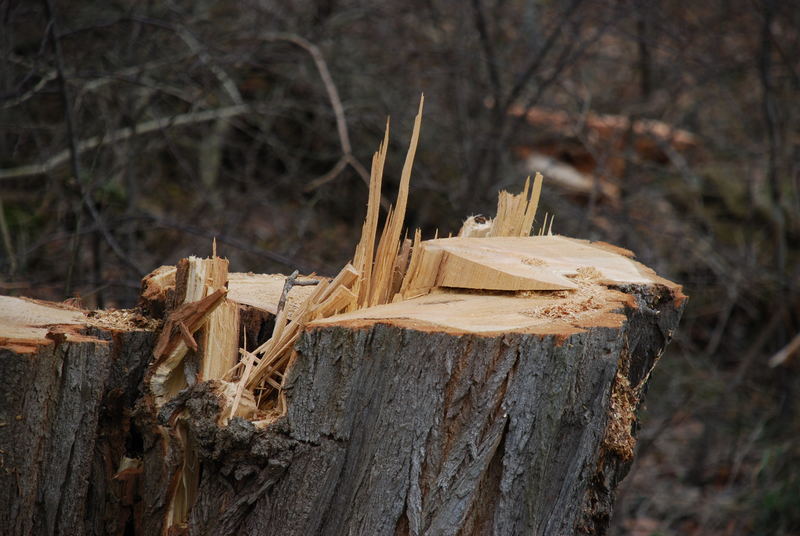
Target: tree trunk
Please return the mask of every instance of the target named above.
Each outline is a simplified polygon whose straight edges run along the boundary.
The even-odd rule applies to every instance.
[[[478,333],[391,314],[343,315],[310,324],[302,334],[286,379],[287,415],[265,426],[237,417],[220,426],[225,399],[216,380],[191,384],[159,410],[143,385],[146,365],[151,360],[157,329],[132,313],[117,312],[114,318],[69,311],[36,303],[38,317],[20,313],[24,324],[42,326],[36,336],[21,335],[9,313],[29,306],[30,302],[5,298],[0,339],[2,469],[0,475],[0,524],[8,534],[153,534],[187,531],[192,534],[603,534],[608,524],[615,487],[632,463],[636,412],[649,374],[676,327],[685,300],[675,284],[622,285],[612,291],[616,317],[594,315],[559,328]],[[197,468],[197,486],[184,529],[164,522],[186,459]],[[252,314],[241,316],[248,332],[261,332],[270,315],[261,310],[255,327]],[[429,295],[428,308],[454,299],[449,295]]]

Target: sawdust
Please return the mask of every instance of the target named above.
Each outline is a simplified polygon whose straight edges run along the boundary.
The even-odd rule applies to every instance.
[[[599,280],[603,278],[603,274],[599,270],[594,267],[590,266],[582,267],[577,269],[577,275],[571,277],[580,281],[595,281]]]
[[[131,331],[138,330],[156,330],[161,326],[161,321],[143,315],[135,309],[131,310],[101,310],[91,311],[86,314],[87,319],[86,324],[95,327],[106,329]]]
[[[610,404],[608,424],[603,442],[605,449],[614,453],[626,461],[633,459],[636,441],[632,434],[633,426],[636,417],[635,412],[638,398],[627,377],[622,370],[618,369],[612,389]]]
[[[594,267],[583,267],[578,269],[576,274],[568,275],[579,287],[574,290],[564,290],[549,293],[550,299],[546,305],[539,306],[521,313],[536,318],[571,320],[599,311],[605,307],[607,301],[597,297],[606,289],[599,282],[603,277],[602,273]]]
[[[549,265],[543,260],[538,258],[530,257],[524,257],[522,260],[523,263],[531,266],[535,266],[540,267]]]

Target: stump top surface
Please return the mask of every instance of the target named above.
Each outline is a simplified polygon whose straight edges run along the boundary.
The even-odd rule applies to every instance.
[[[524,292],[506,295],[469,293],[450,289],[438,289],[424,296],[338,315],[312,322],[309,327],[332,325],[358,327],[382,322],[427,331],[441,331],[453,333],[474,333],[490,335],[512,332],[536,333],[546,335],[568,335],[582,331],[589,327],[620,327],[626,318],[618,312],[628,300],[628,296],[618,291],[613,291],[599,285],[590,285],[577,290],[581,295],[565,292]]]
[[[465,333],[496,334],[514,332],[567,335],[593,327],[620,327],[625,318],[621,311],[625,305],[636,306],[631,296],[613,288],[619,285],[666,286],[678,300],[681,287],[660,277],[652,270],[633,260],[630,251],[603,243],[596,243],[559,236],[536,237],[447,238],[422,242],[424,254],[433,259],[428,265],[434,268],[421,268],[404,299],[395,298],[394,303],[367,308],[314,321],[309,326],[339,325],[356,326],[383,322],[426,330]]]
[[[287,275],[277,274],[229,273],[227,298],[238,303],[255,307],[262,309],[272,314],[276,314],[278,305]],[[299,309],[304,301],[314,290],[314,286],[295,286],[287,296],[286,306],[291,318],[295,311]]]
[[[19,351],[32,351],[37,346],[48,342],[47,335],[51,328],[55,326],[72,326],[85,324],[86,318],[85,314],[79,310],[67,307],[60,307],[55,304],[45,304],[19,298],[4,296],[0,296],[0,347],[7,347]]]
[[[62,303],[46,302],[30,299],[5,296],[0,296],[0,348],[5,348],[17,353],[33,353],[40,346],[50,344],[56,340],[66,340],[76,342],[92,342],[105,343],[105,341],[82,333],[89,326],[116,331],[128,331],[136,329],[154,329],[158,322],[151,319],[146,319],[136,312],[124,310],[86,311]]]

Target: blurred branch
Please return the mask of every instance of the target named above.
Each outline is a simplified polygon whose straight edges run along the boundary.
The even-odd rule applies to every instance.
[[[133,16],[119,18],[94,24],[90,26],[74,30],[70,34],[107,27],[122,23],[137,23],[152,26],[170,31],[177,35],[186,45],[215,76],[231,99],[236,104],[242,104],[243,100],[236,84],[231,78],[213,59],[205,47],[186,26],[148,17]]]
[[[147,219],[151,220],[154,226],[170,229],[174,229],[179,231],[209,239],[215,239],[220,243],[224,243],[245,252],[300,271],[304,273],[309,273],[307,267],[291,258],[285,256],[262,248],[253,247],[251,241],[241,239],[225,234],[207,230],[187,224],[175,222],[163,219],[153,215],[148,215]]]
[[[738,386],[743,380],[749,371],[752,364],[761,353],[764,347],[773,337],[774,332],[785,318],[787,311],[786,305],[781,305],[774,311],[766,325],[762,324],[755,339],[743,354],[736,371],[733,381],[733,385]]]
[[[506,112],[521,94],[533,75],[536,74],[550,50],[555,44],[559,36],[561,35],[566,24],[584,0],[573,0],[563,13],[562,19],[552,25],[553,29],[538,52],[532,59],[519,77],[509,93],[502,106]]]
[[[46,73],[29,89],[27,91],[19,92],[9,95],[3,96],[3,101],[2,108],[5,109],[16,106],[28,100],[34,96],[51,81],[57,79],[58,75],[57,71],[53,70]]]
[[[16,272],[17,266],[17,262],[10,235],[8,226],[2,201],[2,197],[0,197],[0,233],[2,236],[3,245],[9,260],[9,270],[12,275]]]
[[[98,73],[96,78],[89,81],[81,86],[81,90],[86,91],[93,91],[115,80],[120,80],[129,81],[129,77],[141,74],[145,72],[167,66],[173,66],[177,62],[192,57],[195,53],[182,53],[151,61],[125,68],[106,74]]]
[[[60,40],[57,32],[56,17],[52,0],[44,0],[44,7],[48,22],[48,32],[51,40],[56,63],[57,78],[63,106],[67,133],[68,149],[65,153],[65,159],[69,158],[72,174],[80,189],[83,190],[83,185],[79,159],[72,106],[65,79],[63,57]],[[72,242],[70,259],[67,270],[64,295],[69,298],[71,292],[72,278],[80,241],[80,233],[82,222],[83,212],[80,201],[76,213],[75,233]]]
[[[343,155],[337,162],[331,170],[323,175],[313,180],[302,189],[306,192],[310,192],[335,179],[350,163],[348,159],[348,155]]]
[[[370,174],[362,164],[353,155],[345,113],[338,91],[322,54],[318,47],[309,41],[295,34],[287,33],[267,33],[260,36],[261,40],[270,41],[288,42],[303,49],[311,56],[320,75],[331,105],[335,117],[339,139],[343,155],[329,172],[311,182],[305,191],[313,190],[335,178],[349,165],[353,168],[367,186],[369,186]],[[382,195],[380,204],[388,211],[389,203]]]
[[[782,200],[780,180],[778,169],[778,161],[779,129],[772,77],[772,59],[773,37],[770,29],[772,25],[775,6],[775,0],[764,0],[762,13],[763,17],[762,27],[761,45],[757,59],[762,98],[761,104],[767,137],[768,152],[767,175],[771,196],[776,261],[778,272],[782,277],[785,273],[786,267],[786,250],[785,221],[781,204]]]
[[[76,143],[76,151],[78,155],[89,150],[102,146],[114,143],[136,136],[163,129],[241,115],[251,109],[248,105],[234,105],[215,109],[186,113],[164,118],[155,119],[141,123],[132,127],[127,127],[99,136],[95,136]],[[32,164],[6,169],[0,169],[0,180],[48,173],[68,161],[70,157],[70,150],[65,150],[56,154],[39,164]]]
[[[80,85],[75,79],[67,79],[66,82],[77,89],[79,93],[76,101],[80,102],[80,94],[96,90],[112,81],[121,80],[130,83],[134,83],[129,77],[161,67],[173,64],[177,61],[196,55],[195,51],[162,59],[152,61],[118,70],[111,73],[98,73],[96,78]],[[52,69],[43,74],[37,82],[32,87],[25,91],[18,91],[1,96],[2,105],[0,107],[4,109],[11,108],[29,100],[41,91],[49,82],[58,78],[58,70]],[[35,63],[11,53],[8,60],[12,63],[24,66],[30,69],[35,69]],[[187,101],[186,96],[177,91],[166,88],[162,85],[153,84],[149,86]],[[76,108],[81,108],[76,103]],[[76,76],[73,72],[70,76]]]
[[[133,20],[140,23],[152,25],[169,30],[178,35],[192,52],[205,64],[218,80],[234,104],[243,104],[243,100],[237,86],[225,70],[220,67],[213,59],[208,52],[207,49],[185,26],[147,18],[138,17],[134,17]]]
[[[219,81],[234,104],[243,104],[244,102],[237,86],[225,70],[220,67],[211,57],[204,46],[184,27],[177,27],[177,32],[189,47],[211,71]]]
[[[499,108],[502,91],[499,74],[497,68],[497,61],[492,42],[489,36],[486,20],[483,7],[481,0],[472,0],[472,5],[475,16],[475,25],[479,35],[481,44],[485,54],[494,104],[494,106]]]
[[[798,333],[786,346],[770,358],[769,363],[769,367],[775,367],[782,364],[797,351],[800,350],[800,333]]]
[[[265,33],[260,38],[266,41],[281,41],[291,43],[305,50],[312,58],[319,73],[328,96],[335,116],[338,134],[342,150],[345,155],[351,154],[352,152],[347,123],[339,94],[326,63],[318,47],[307,40],[295,34],[285,33]],[[366,174],[365,179],[368,183],[370,174]]]

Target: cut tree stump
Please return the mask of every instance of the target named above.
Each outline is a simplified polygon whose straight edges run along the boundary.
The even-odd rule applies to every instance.
[[[634,454],[637,411],[653,369],[676,328],[686,299],[680,287],[631,259],[633,253],[613,246],[551,235],[552,221],[531,238],[543,177],[528,181],[520,195],[500,192],[496,219],[468,217],[457,237],[423,241],[418,229],[412,239],[401,239],[411,171],[421,120],[421,103],[395,204],[378,234],[380,191],[389,130],[373,160],[367,214],[353,259],[334,278],[229,273],[226,259],[190,257],[145,276],[137,310],[88,312],[56,304],[0,296],[0,528],[3,534],[214,535],[557,535],[606,533],[616,488],[630,467]]]
[[[87,313],[55,304],[0,297],[0,370],[4,381],[0,389],[1,525],[8,534],[166,534],[171,497],[187,450],[177,436],[189,437],[197,466],[197,487],[183,528],[193,534],[603,534],[610,516],[614,490],[632,462],[637,410],[649,375],[677,325],[684,301],[680,288],[636,264],[651,283],[601,283],[602,277],[587,270],[570,280],[578,290],[479,293],[440,288],[421,297],[336,315],[310,323],[301,335],[285,387],[287,414],[267,424],[236,417],[224,424],[226,399],[217,380],[197,382],[158,410],[143,383],[160,324],[133,311]],[[249,303],[239,307],[259,309],[258,328],[242,314],[241,329],[263,333],[277,307],[284,277],[231,274],[229,295],[239,292],[236,281],[247,281]],[[180,429],[169,426],[177,412],[184,412]]]

